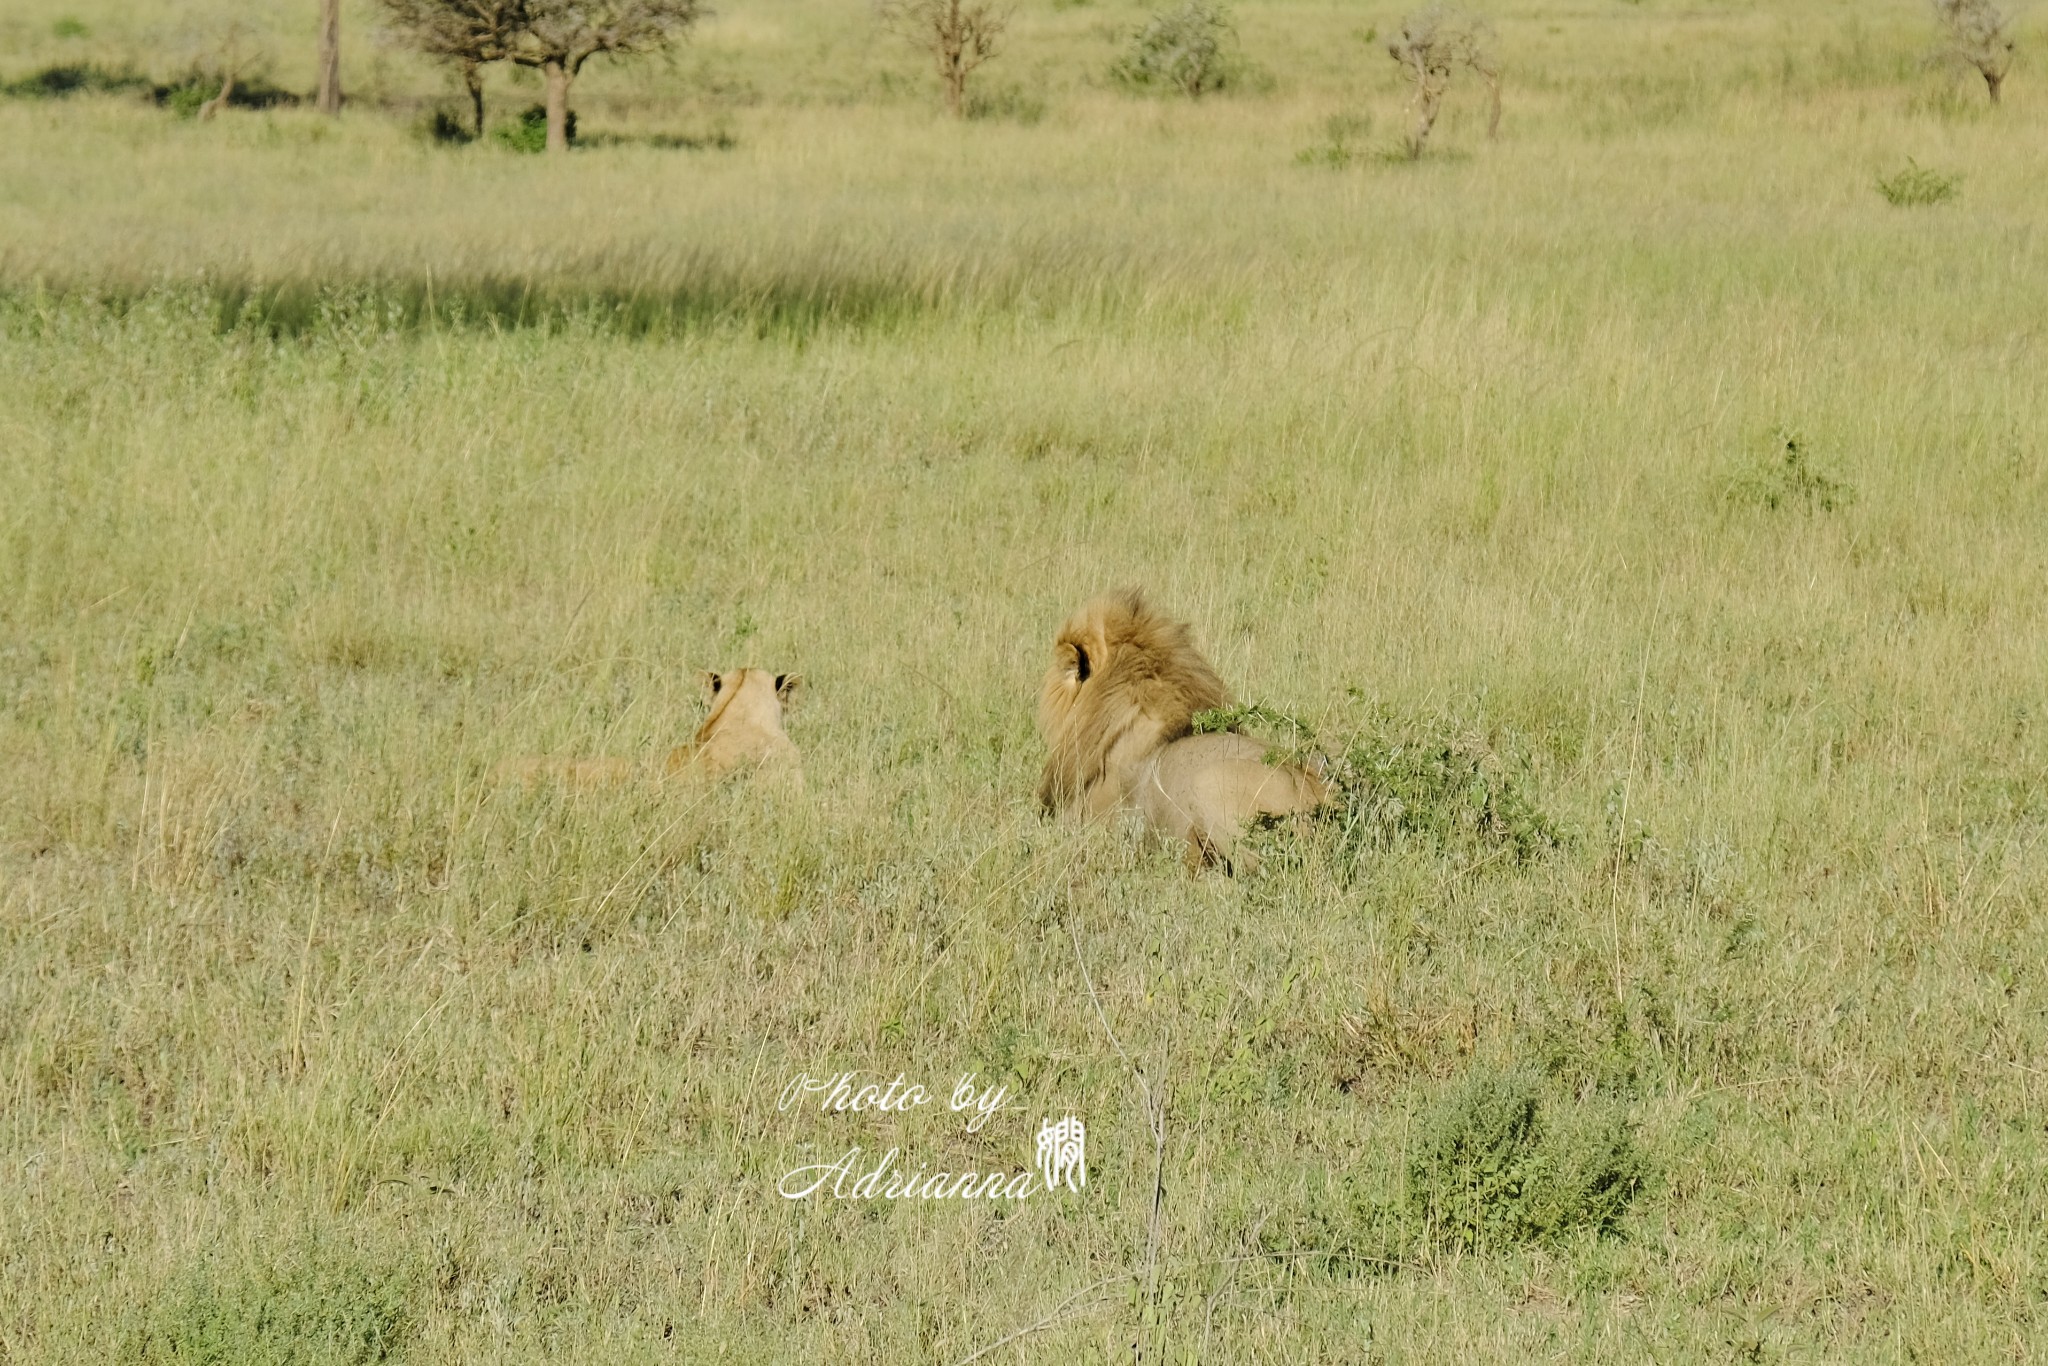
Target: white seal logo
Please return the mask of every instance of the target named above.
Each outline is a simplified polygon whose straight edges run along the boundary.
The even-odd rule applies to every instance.
[[[1044,1120],[1037,1137],[1037,1161],[1047,1191],[1055,1189],[1064,1181],[1069,1190],[1077,1190],[1086,1183],[1085,1152],[1085,1129],[1082,1121],[1070,1115],[1059,1120]]]

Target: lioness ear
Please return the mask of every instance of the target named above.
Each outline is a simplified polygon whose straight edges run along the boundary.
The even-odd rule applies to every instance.
[[[706,689],[708,696],[715,698],[723,687],[723,681],[720,675],[714,671],[702,670],[699,674],[701,681]]]
[[[780,674],[775,677],[775,690],[778,696],[786,702],[802,683],[802,676],[797,674]]]

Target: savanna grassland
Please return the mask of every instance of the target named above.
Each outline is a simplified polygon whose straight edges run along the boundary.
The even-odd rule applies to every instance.
[[[2048,1353],[2048,393],[2045,30],[2035,21],[2003,104],[1922,61],[1933,38],[1918,3],[1502,3],[1507,120],[1489,143],[1477,92],[1459,88],[1424,160],[1396,161],[1406,93],[1378,45],[1399,7],[1245,1],[1236,17],[1256,80],[1198,103],[1126,95],[1104,76],[1139,8],[1025,0],[975,120],[947,121],[921,59],[851,3],[728,0],[672,61],[590,68],[574,91],[583,146],[557,159],[421,135],[454,86],[346,12],[343,117],[284,107],[183,120],[134,91],[0,99],[0,1349],[8,1361],[956,1361],[1036,1323],[983,1361],[2036,1360]],[[1129,581],[1184,617],[1241,697],[1306,721],[1359,782],[1342,821],[1271,845],[1256,876],[1189,875],[1172,851],[1040,819],[1032,706],[1053,628],[1086,595]],[[573,793],[492,783],[507,755],[658,755],[701,719],[700,667],[794,670],[807,794],[648,785]],[[174,83],[235,14],[279,87],[312,85],[313,7],[26,0],[0,15],[0,83],[70,61]],[[777,1180],[856,1144],[936,1168],[1029,1168],[1038,1120],[1071,1112],[1088,1124],[1087,1189],[1013,1202],[782,1200]],[[778,1110],[790,1077],[836,1071],[1008,1085],[1012,1108],[973,1136],[954,1117]],[[1914,162],[1957,188],[1946,203],[1893,205],[1876,187]],[[494,72],[494,122],[539,98]]]

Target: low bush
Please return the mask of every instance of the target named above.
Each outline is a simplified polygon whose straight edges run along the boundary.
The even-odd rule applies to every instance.
[[[1956,197],[1960,188],[1961,176],[1946,174],[1922,167],[1909,157],[1906,167],[1890,176],[1879,175],[1875,187],[1888,203],[1901,207],[1924,206],[1946,202]]]
[[[1237,50],[1235,29],[1226,7],[1211,0],[1185,0],[1180,5],[1157,13],[1135,33],[1124,55],[1110,68],[1111,79],[1125,88],[1144,92],[1166,92],[1192,98],[1245,85],[1253,70]]]
[[[1773,436],[1774,454],[1755,466],[1736,475],[1730,482],[1727,495],[1731,501],[1772,511],[1795,509],[1807,512],[1833,512],[1852,503],[1856,492],[1849,483],[1822,470],[1814,462],[1806,443],[1798,434],[1781,430]]]
[[[504,146],[521,153],[540,153],[545,151],[547,136],[547,114],[544,106],[536,104],[523,111],[513,123],[499,126],[493,135]],[[577,124],[575,112],[571,111],[566,119],[566,137],[573,146],[577,141]]]

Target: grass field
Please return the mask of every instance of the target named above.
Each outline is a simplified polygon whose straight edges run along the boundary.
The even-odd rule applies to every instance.
[[[1920,5],[1507,2],[1495,11],[1509,82],[1500,140],[1463,90],[1420,164],[1385,157],[1407,126],[1394,65],[1361,39],[1399,9],[1245,0],[1237,19],[1258,87],[1194,104],[1123,95],[1103,75],[1137,6],[1030,2],[985,78],[1000,116],[949,123],[916,55],[827,0],[730,0],[673,62],[591,70],[575,90],[585,147],[557,160],[419,135],[446,79],[371,38],[372,8],[350,7],[343,118],[285,108],[185,121],[133,94],[0,99],[0,1328],[7,1361],[957,1361],[1038,1323],[981,1361],[2038,1360],[2048,1355],[2048,407],[2039,20],[2001,107],[1921,62],[1932,40]],[[1134,581],[1183,617],[1241,697],[1295,714],[1374,765],[1379,797],[1360,828],[1282,841],[1255,877],[1186,874],[1173,852],[1039,818],[1031,709],[1054,627],[1086,595]],[[507,755],[656,755],[702,717],[696,669],[746,664],[805,675],[790,721],[808,792],[500,789],[486,775]],[[30,1],[0,17],[0,83],[73,61],[172,82],[237,12],[286,88],[312,84],[311,6]],[[1087,1122],[1087,1189],[999,1202],[783,1200],[777,1181],[856,1145],[932,1168],[1029,1169],[1039,1119]],[[1008,1087],[1011,1107],[973,1135],[939,1103],[905,1116],[777,1108],[790,1078],[849,1070],[949,1091],[962,1072]],[[1876,187],[1911,161],[1958,181],[1949,203],[1895,207]],[[494,118],[539,98],[494,75]],[[1132,1066],[1165,1102],[1159,1143]]]

